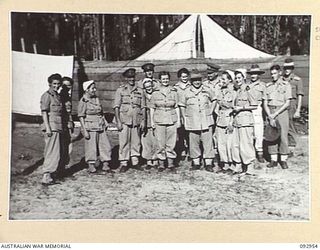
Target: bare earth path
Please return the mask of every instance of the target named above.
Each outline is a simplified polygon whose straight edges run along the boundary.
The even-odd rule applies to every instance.
[[[117,169],[115,175],[89,175],[81,162],[83,155],[83,139],[74,143],[72,174],[61,179],[57,185],[45,187],[40,184],[41,176],[41,161],[44,142],[38,128],[32,127],[18,127],[13,133],[12,140],[13,148],[11,170],[10,219],[26,220],[53,219],[191,219],[214,220],[309,220],[309,189],[308,136],[300,136],[300,142],[295,152],[296,156],[289,159],[289,170],[283,170],[279,167],[275,169],[269,169],[255,170],[254,175],[248,175],[240,177],[223,174],[213,174],[202,170],[193,172],[189,170],[190,163],[186,161],[181,163],[177,174],[166,172],[159,173],[154,169],[142,172],[131,169],[126,173],[119,173]],[[117,136],[114,132],[109,132],[114,146],[116,146]]]

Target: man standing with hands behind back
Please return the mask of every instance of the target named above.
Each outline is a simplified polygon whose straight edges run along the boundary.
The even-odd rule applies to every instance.
[[[145,96],[142,89],[136,86],[135,79],[135,68],[128,68],[123,74],[126,82],[121,86],[117,90],[115,95],[114,104],[116,122],[119,132],[119,152],[120,168],[120,172],[126,172],[129,168],[128,162],[131,158],[132,167],[138,170],[143,170],[143,168],[137,164],[139,164],[139,160],[141,144],[140,137],[140,128],[144,129],[144,123],[142,122],[145,105]]]

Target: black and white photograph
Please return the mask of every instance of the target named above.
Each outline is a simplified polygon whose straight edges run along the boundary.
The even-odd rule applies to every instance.
[[[311,209],[309,155],[309,95],[311,15],[253,15],[202,13],[171,13],[158,14],[127,13],[23,12],[11,11],[10,15],[11,51],[11,126],[9,220],[183,220],[228,221],[309,221]]]

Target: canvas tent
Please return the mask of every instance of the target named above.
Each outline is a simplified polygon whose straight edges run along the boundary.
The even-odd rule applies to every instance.
[[[272,58],[274,56],[261,51],[246,44],[236,38],[225,30],[209,17],[204,14],[197,15],[195,14],[190,16],[179,26],[171,33],[161,41],[149,50],[137,58],[136,60],[141,61],[164,60],[181,59],[196,58],[200,57],[216,59],[229,59],[233,58],[237,59],[252,58]],[[203,55],[200,56],[199,49],[201,43],[203,43]]]

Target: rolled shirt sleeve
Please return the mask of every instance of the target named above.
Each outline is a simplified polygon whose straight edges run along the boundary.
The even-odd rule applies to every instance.
[[[303,82],[301,78],[299,76],[297,83],[297,95],[302,95],[303,97],[304,93]]]
[[[286,85],[285,97],[285,101],[292,99],[292,92],[291,85],[289,84]]]
[[[49,112],[50,110],[50,98],[48,93],[46,92],[41,96],[40,103],[40,107],[41,111],[45,111]]]
[[[116,91],[114,101],[113,107],[114,109],[116,108],[120,108],[121,104],[121,90],[119,87]]]
[[[78,117],[85,117],[86,115],[86,104],[83,100],[82,98],[79,102],[78,107]]]

